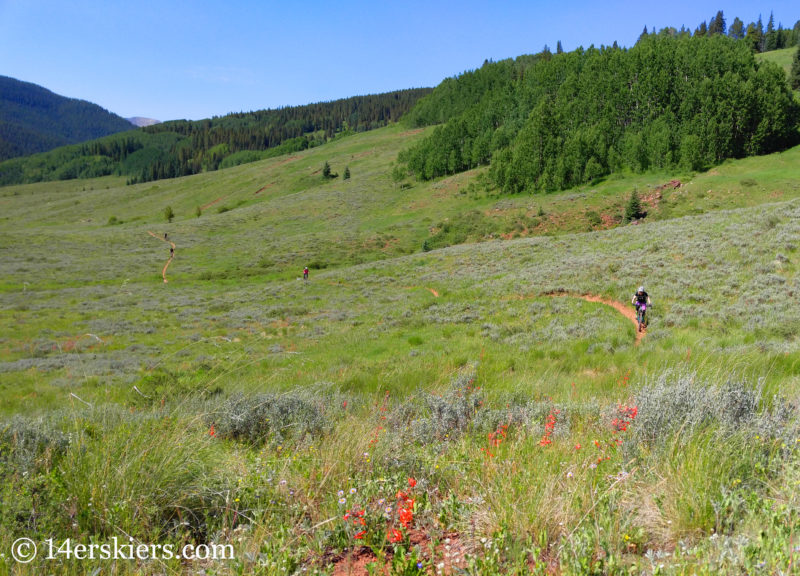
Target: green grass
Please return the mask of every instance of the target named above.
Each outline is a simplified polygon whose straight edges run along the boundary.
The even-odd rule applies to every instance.
[[[796,411],[800,366],[797,250],[800,245],[800,147],[770,156],[729,161],[703,174],[622,174],[583,188],[541,196],[498,197],[482,183],[481,170],[429,183],[394,183],[389,176],[398,151],[423,135],[395,126],[345,138],[301,153],[177,180],[130,186],[115,178],[0,188],[0,548],[0,572],[81,574],[108,567],[104,561],[16,564],[8,556],[9,544],[21,536],[102,541],[129,533],[148,543],[231,543],[238,559],[205,566],[221,574],[329,572],[361,543],[343,514],[352,508],[365,509],[370,555],[398,570],[453,561],[445,545],[474,573],[652,573],[789,572],[800,529],[796,484],[800,429]],[[643,282],[655,302],[649,332],[637,347],[633,324],[611,307],[570,296],[591,293],[626,303]],[[384,536],[396,523],[396,494],[417,477],[414,541],[393,549]],[[648,216],[637,225],[615,225],[634,187],[645,202]],[[621,405],[638,405],[642,410],[625,432],[613,428]],[[351,180],[322,181],[324,161],[337,173],[350,166]],[[176,256],[162,282],[168,246],[147,231],[176,242]],[[556,418],[551,443],[542,445],[549,414]],[[466,243],[425,252],[422,246],[431,238],[440,244]],[[188,572],[188,565],[168,561],[166,573]],[[122,562],[118,573],[138,573],[135,564]],[[177,215],[168,225],[162,213],[169,204]],[[674,428],[656,423],[663,410]],[[665,398],[693,398],[691,403],[667,403]],[[678,178],[680,188],[661,187]]]
[[[797,49],[797,47],[792,47],[783,49],[775,50],[758,54],[757,59],[764,61],[773,62],[782,68],[788,78],[791,70],[792,60]]]

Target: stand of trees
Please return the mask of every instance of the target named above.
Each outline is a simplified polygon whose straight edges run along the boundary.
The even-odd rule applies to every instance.
[[[666,29],[657,34],[643,34],[634,48],[603,47],[552,55],[548,52],[495,63],[487,62],[479,69],[445,81],[418,104],[407,119],[416,126],[445,122],[426,139],[402,153],[400,158],[418,178],[428,179],[491,163],[490,178],[506,193],[563,189],[619,171],[679,166],[697,170],[728,158],[767,153],[798,143],[798,108],[781,69],[771,63],[757,63],[749,44],[720,33],[700,35]]]
[[[301,150],[320,144],[337,135],[370,130],[396,121],[411,109],[421,97],[431,92],[429,88],[405,90],[377,95],[362,96],[309,105],[235,114],[198,121],[171,121],[77,145],[62,147],[47,153],[0,163],[0,185],[51,180],[94,177],[112,174],[127,175],[129,184],[200,173]]]

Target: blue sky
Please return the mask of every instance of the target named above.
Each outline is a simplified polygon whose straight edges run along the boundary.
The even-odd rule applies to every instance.
[[[106,0],[0,0],[0,74],[39,84],[59,94],[92,101],[122,116],[144,116],[164,120],[181,118],[198,119],[226,113],[301,104],[412,87],[434,86],[446,77],[480,66],[486,58],[496,60],[540,51],[546,43],[554,50],[559,39],[567,52],[581,46],[618,43],[630,47],[645,27],[686,26],[692,29],[722,8],[729,26],[737,15],[747,24],[762,15],[765,27],[771,10],[777,22],[791,28],[800,17],[800,2],[779,0],[763,5],[745,1],[687,1],[635,2],[617,0],[503,1],[422,2],[338,1],[296,1]]]

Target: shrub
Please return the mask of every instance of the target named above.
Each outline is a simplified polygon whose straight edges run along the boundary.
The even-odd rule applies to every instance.
[[[251,396],[237,395],[230,398],[209,416],[209,424],[214,424],[217,436],[249,442],[258,445],[267,442],[283,442],[289,439],[301,440],[308,436],[312,437],[321,435],[335,419],[330,417],[330,413],[338,414],[343,404],[343,400],[338,393],[326,389],[328,385],[320,384],[310,389],[294,390],[283,394],[269,393]]]
[[[678,435],[676,441],[680,444],[682,438],[690,439],[697,432],[712,428],[717,428],[722,435],[751,428],[754,435],[776,438],[788,435],[797,428],[796,411],[791,405],[780,399],[776,399],[771,409],[765,409],[762,397],[762,380],[754,386],[745,381],[731,376],[722,384],[699,380],[696,373],[677,373],[666,370],[653,382],[644,386],[635,397],[639,411],[631,437],[633,445],[658,446]]]

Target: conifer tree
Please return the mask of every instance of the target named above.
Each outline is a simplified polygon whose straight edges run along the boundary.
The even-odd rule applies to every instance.
[[[795,51],[791,70],[790,75],[790,84],[794,90],[800,90],[800,47],[799,45]]]
[[[743,21],[736,16],[734,20],[728,31],[729,36],[735,39],[740,39],[744,38],[745,33]]]
[[[726,24],[722,9],[716,13],[714,18],[710,22],[708,28],[708,36],[714,35],[721,34],[725,35],[726,31]]]
[[[641,203],[636,188],[632,192],[625,209],[624,219],[626,223],[643,217]]]
[[[771,11],[767,27],[766,36],[764,40],[764,51],[771,51],[776,49],[777,44],[775,27],[774,26],[774,16]]]

